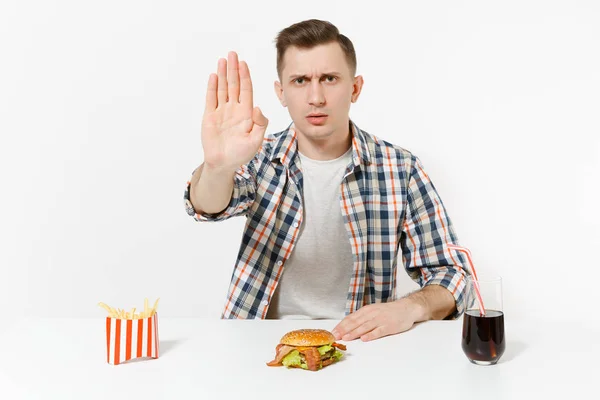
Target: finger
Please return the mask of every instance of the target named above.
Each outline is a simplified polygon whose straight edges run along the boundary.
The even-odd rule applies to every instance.
[[[368,306],[366,306],[347,316],[332,330],[332,334],[335,336],[336,340],[340,340],[345,335],[349,332],[355,329],[360,325],[370,319],[366,315],[370,309]]]
[[[227,101],[228,86],[227,79],[227,61],[224,59],[219,59],[218,64],[218,69],[217,73],[218,77],[218,106],[223,106]]]
[[[344,335],[348,332],[356,328],[357,325],[354,318],[355,317],[352,313],[350,316],[346,316],[331,332],[334,336],[336,340],[341,340]]]
[[[377,322],[373,320],[369,320],[358,326],[353,330],[345,334],[342,338],[342,340],[347,341],[354,340],[370,332],[378,327]]]
[[[382,326],[379,326],[367,333],[361,336],[361,340],[364,342],[373,340],[378,339],[385,336],[388,336],[389,334],[386,329],[386,328]]]
[[[240,103],[250,105],[252,108],[253,96],[253,88],[248,66],[246,62],[242,61],[239,65],[240,83]]]
[[[259,107],[255,107],[253,110],[253,114],[252,116],[253,122],[261,127],[262,127],[266,128],[268,124],[268,120],[262,113]]]
[[[239,102],[240,87],[239,66],[237,53],[233,52],[229,52],[228,57],[227,79],[228,85],[228,96],[230,101]]]
[[[217,83],[218,79],[216,74],[210,74],[207,88],[205,106],[205,111],[214,111],[218,105],[217,100]]]
[[[254,107],[252,117],[253,126],[250,135],[254,140],[254,142],[257,146],[259,143],[262,143],[266,129],[268,125],[268,120],[262,113],[259,107]]]

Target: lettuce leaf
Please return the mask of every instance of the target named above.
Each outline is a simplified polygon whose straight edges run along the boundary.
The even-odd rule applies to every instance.
[[[333,348],[331,345],[325,345],[323,346],[317,348],[317,349],[320,355],[322,356]]]
[[[301,356],[298,350],[293,350],[287,355],[282,359],[282,364],[288,368],[292,367],[296,367],[298,366],[304,369],[307,369],[308,367],[306,363]]]
[[[282,360],[282,364],[286,367],[290,368],[293,367],[299,367],[305,369],[309,369],[304,358],[299,352],[298,350],[293,350],[285,356]],[[342,352],[329,345],[325,345],[318,348],[317,349],[320,355],[323,355],[332,350],[335,349],[331,357],[337,362],[342,358],[343,354]],[[319,369],[323,368],[319,364]]]
[[[343,354],[342,352],[336,349],[333,355],[331,356],[336,360],[334,361],[338,361],[342,358]]]

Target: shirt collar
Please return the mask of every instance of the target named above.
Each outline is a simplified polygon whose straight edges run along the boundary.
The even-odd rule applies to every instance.
[[[279,159],[282,165],[287,167],[290,163],[297,155],[297,135],[292,122],[274,141],[271,161]],[[352,157],[354,166],[359,166],[361,162],[367,165],[371,163],[371,155],[368,148],[366,134],[361,130],[350,120],[350,125],[352,132]]]

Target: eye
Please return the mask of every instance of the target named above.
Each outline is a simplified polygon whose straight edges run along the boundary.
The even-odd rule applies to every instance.
[[[306,78],[300,77],[295,79],[294,78],[294,83],[301,84],[303,84],[305,79]]]
[[[331,76],[325,76],[326,81],[331,83],[336,81],[337,79],[337,77],[329,75]]]

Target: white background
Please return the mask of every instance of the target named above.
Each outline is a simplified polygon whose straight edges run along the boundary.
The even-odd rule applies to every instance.
[[[269,132],[281,131],[291,122],[287,110],[280,106],[272,89],[276,76],[274,39],[279,30],[306,18],[328,19],[353,41],[358,55],[358,72],[365,80],[362,96],[351,110],[351,117],[362,129],[408,149],[420,157],[446,205],[462,244],[471,249],[480,275],[503,275],[506,319],[533,316],[581,319],[594,322],[598,274],[600,151],[600,4],[592,1],[458,1],[394,2],[394,8],[375,1],[317,1],[296,2],[204,2],[101,1],[3,2],[0,6],[0,295],[1,330],[21,316],[105,317],[98,301],[122,308],[141,307],[144,298],[161,298],[160,311],[165,315],[219,318],[240,241],[244,221],[243,217],[218,224],[197,224],[184,213],[182,195],[188,176],[202,160],[200,127],[207,76],[216,70],[217,60],[233,49],[249,64],[255,88],[255,102],[270,120]],[[405,274],[399,274],[402,293],[416,288]]]

